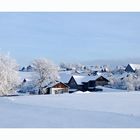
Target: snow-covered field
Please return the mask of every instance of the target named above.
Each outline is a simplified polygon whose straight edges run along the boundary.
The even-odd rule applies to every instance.
[[[111,92],[83,93],[77,92],[79,93],[67,94],[69,93],[58,95],[39,95],[29,96],[3,97],[0,98],[0,127],[3,128],[136,128],[140,127],[140,92]]]

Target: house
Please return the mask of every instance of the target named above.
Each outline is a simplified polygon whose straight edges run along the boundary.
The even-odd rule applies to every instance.
[[[90,76],[90,77],[89,81],[87,81],[83,82],[84,86],[84,90],[89,91],[96,91],[96,86],[104,86],[109,84],[109,80],[103,76]]]
[[[30,64],[28,67],[27,65],[26,71],[29,72],[33,72],[34,70],[34,69]]]
[[[128,64],[125,70],[127,72],[135,72],[136,70],[140,70],[140,64]]]
[[[103,86],[108,85],[109,81],[108,79],[102,76],[99,76],[95,81],[95,85],[98,86]]]
[[[85,76],[72,76],[69,81],[68,84],[69,88],[70,86],[69,92],[74,92],[78,90],[83,91],[83,83],[82,82]]]
[[[48,86],[44,87],[43,92],[44,90],[44,94],[60,94],[69,92],[69,87],[65,84],[61,82],[57,82],[53,84],[51,84]]]
[[[18,71],[22,71],[25,72],[27,70],[25,69],[27,68],[23,67]]]
[[[108,85],[109,81],[109,79],[108,81],[105,77],[101,76],[80,76],[74,75],[76,76],[72,76],[68,83],[69,88],[70,86],[69,92],[73,92],[78,90],[83,91],[94,91],[95,87],[97,86],[101,86]]]

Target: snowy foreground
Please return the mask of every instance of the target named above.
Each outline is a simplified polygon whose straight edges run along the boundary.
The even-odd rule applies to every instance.
[[[0,119],[1,120],[0,125],[1,128],[135,128],[140,127],[140,92],[115,92],[81,93],[77,92],[79,93],[71,94],[51,95],[18,96],[14,97],[0,97]]]

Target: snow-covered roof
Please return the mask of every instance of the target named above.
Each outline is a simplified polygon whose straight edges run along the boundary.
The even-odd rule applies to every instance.
[[[102,76],[102,75],[97,76],[99,75],[95,76],[81,76],[73,75],[73,77],[78,85],[83,85],[83,82],[87,82],[93,80],[95,80]],[[103,77],[104,77],[104,76],[103,75]]]
[[[105,72],[104,73],[98,72],[96,76],[98,78],[102,76],[103,77],[107,79],[108,81],[109,76],[110,78],[111,73]]]
[[[45,87],[50,88],[60,83],[61,83],[68,87],[67,85],[61,82],[57,81],[57,82],[50,84],[47,86]]]
[[[64,83],[68,83],[69,79],[70,81],[71,76],[72,76],[70,72],[60,72],[59,74],[60,78],[59,81]]]
[[[86,76],[82,76],[74,75],[73,77],[78,85],[82,85],[82,83],[84,80]]]
[[[54,82],[56,83],[52,83],[47,86],[44,87],[50,88],[54,86],[60,82]]]
[[[134,71],[138,69],[140,69],[140,64],[129,64]]]

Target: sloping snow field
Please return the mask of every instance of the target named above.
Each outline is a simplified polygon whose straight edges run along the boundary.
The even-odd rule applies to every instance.
[[[25,95],[27,96],[5,97],[0,97],[0,127],[3,128],[140,128],[140,92],[108,92],[84,93],[76,92],[78,93],[68,94],[69,93],[58,95],[35,95],[31,96]]]

